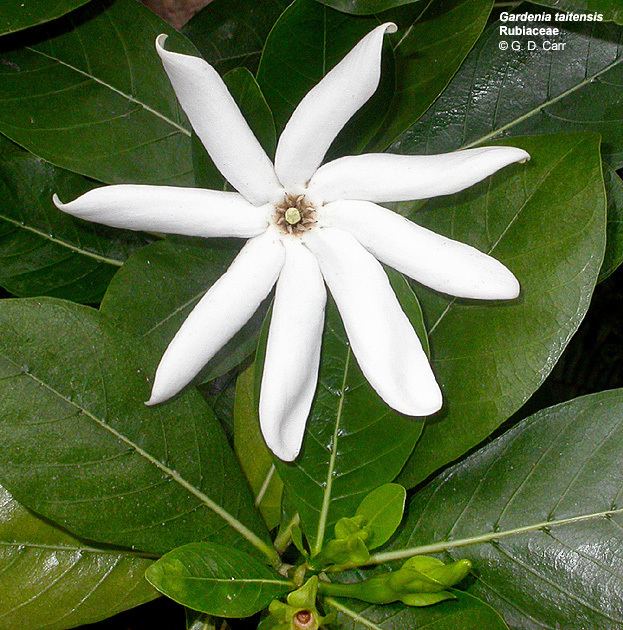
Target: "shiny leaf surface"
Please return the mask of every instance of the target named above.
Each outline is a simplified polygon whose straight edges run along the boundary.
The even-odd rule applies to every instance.
[[[60,17],[87,3],[90,0],[60,0],[53,2],[27,2],[23,0],[4,0],[0,9],[0,35],[4,35],[42,24]]]
[[[377,13],[397,7],[409,4],[416,4],[423,5],[426,3],[422,0],[316,0],[319,2],[334,9],[347,13],[355,15],[369,15]]]
[[[613,21],[619,24],[623,25],[623,7],[619,0],[534,0],[534,3],[560,10],[581,13],[597,13],[602,15],[605,21]]]
[[[608,202],[607,221],[607,242],[603,265],[599,277],[599,281],[603,281],[613,273],[620,265],[623,261],[623,181],[619,175],[611,168],[604,164],[604,178]]]

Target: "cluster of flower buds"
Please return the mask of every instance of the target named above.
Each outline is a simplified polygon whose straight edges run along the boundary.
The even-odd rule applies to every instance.
[[[370,536],[367,527],[367,519],[361,515],[356,515],[350,518],[342,518],[335,524],[335,537],[327,542],[320,553],[310,560],[310,566],[315,569],[324,569],[330,571],[339,571],[345,568],[364,565],[368,562],[370,555],[366,542]]]

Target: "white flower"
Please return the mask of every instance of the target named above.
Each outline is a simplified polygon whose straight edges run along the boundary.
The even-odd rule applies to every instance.
[[[461,191],[507,165],[529,159],[527,152],[513,147],[485,147],[429,156],[374,154],[344,157],[320,166],[334,138],[355,112],[369,99],[378,86],[383,35],[397,29],[391,22],[373,30],[301,100],[279,139],[274,166],[261,147],[217,72],[202,59],[166,51],[162,34],[155,44],[181,105],[217,167],[238,193],[161,186],[113,185],[96,189],[65,205],[55,197],[56,207],[77,217],[115,227],[206,237],[236,237],[249,239],[227,271],[200,300],[169,345],[156,371],[150,404],[161,403],[179,392],[247,321],[277,283],[260,396],[260,425],[269,448],[283,460],[293,460],[298,455],[317,382],[327,285],[339,309],[352,350],[366,379],[389,406],[408,416],[425,416],[438,411],[443,403],[441,393],[418,338],[392,290],[379,260],[429,287],[454,296],[481,299],[514,299],[520,287],[512,273],[496,260],[467,245],[439,236],[374,203],[427,198]]]

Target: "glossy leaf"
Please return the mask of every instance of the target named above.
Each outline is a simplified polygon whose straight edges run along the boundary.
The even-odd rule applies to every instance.
[[[508,167],[494,177],[462,193],[411,207],[414,222],[489,253],[513,270],[521,285],[521,295],[516,301],[492,303],[455,299],[416,286],[426,319],[432,351],[433,367],[444,396],[444,408],[426,422],[424,433],[398,481],[411,488],[440,467],[457,458],[484,439],[522,405],[545,379],[586,313],[602,261],[605,244],[605,199],[602,181],[598,137],[580,134],[514,139],[506,143],[526,149],[532,156],[530,163]]]
[[[11,38],[0,43],[0,131],[33,153],[57,165],[109,183],[125,182],[187,185],[193,183],[191,156],[190,127],[181,110],[154,48],[155,37],[161,33],[168,33],[167,47],[178,52],[198,54],[192,44],[139,2],[122,0],[96,0],[63,20],[38,30],[28,40]]]
[[[300,515],[303,530],[310,544],[312,554],[318,553],[336,521],[342,517],[352,516],[363,497],[378,486],[393,480],[410,454],[422,431],[422,421],[403,416],[391,410],[372,389],[363,376],[350,350],[340,318],[334,305],[330,302],[324,331],[318,389],[312,406],[300,455],[291,465],[276,459],[277,470],[287,490],[289,502]],[[416,328],[421,326],[421,311],[408,308],[409,296],[401,293],[400,297],[403,308]],[[262,362],[262,343],[258,360]]]
[[[319,2],[334,9],[350,14],[357,15],[370,15],[401,6],[409,4],[416,4],[423,5],[426,3],[422,0],[316,0]]]
[[[508,627],[501,616],[490,606],[476,597],[465,592],[453,590],[456,599],[431,606],[419,608],[409,607],[399,603],[379,606],[367,604],[361,601],[330,598],[327,603],[338,612],[338,620],[342,630],[358,630],[365,627],[374,630],[401,630],[408,628],[415,630],[422,628],[430,630],[507,630]]]
[[[271,454],[266,446],[260,431],[258,411],[255,401],[255,381],[254,366],[252,365],[239,375],[236,385],[236,393],[234,407],[234,448],[242,469],[246,476],[254,496],[255,502],[269,529],[273,529],[279,524],[281,513],[281,499],[283,488],[283,484],[276,471]]]
[[[363,499],[355,514],[366,518],[365,526],[369,536],[365,541],[367,549],[373,549],[381,546],[390,539],[402,521],[406,497],[405,488],[397,484],[389,483],[376,488]]]
[[[15,296],[49,295],[87,303],[99,302],[112,277],[131,252],[148,243],[147,238],[134,232],[115,230],[76,219],[56,209],[52,202],[52,193],[57,193],[64,199],[72,199],[94,187],[94,183],[83,177],[55,167],[24,151],[0,136],[0,285]]]
[[[604,164],[604,177],[608,202],[607,221],[607,242],[604,260],[599,277],[600,282],[604,280],[612,274],[620,265],[623,261],[623,181],[619,175],[611,168]]]
[[[342,59],[360,39],[379,24],[378,19],[363,17],[357,18],[343,14],[320,4],[314,0],[295,0],[283,13],[270,33],[263,51],[257,76],[258,82],[273,113],[278,133],[282,131],[291,114],[305,94],[320,81],[326,73]],[[392,50],[387,46],[383,54],[384,67],[382,72],[381,83],[376,93],[370,100],[353,118],[338,137],[331,151],[331,155],[362,150],[381,123],[383,114],[387,109],[394,87]]]
[[[217,421],[199,395],[191,390],[175,401],[154,408],[145,407],[151,387],[146,374],[152,367],[133,340],[105,322],[96,310],[49,298],[0,301],[0,410],[4,420],[0,425],[0,479],[20,502],[85,538],[160,553],[192,540],[213,538],[249,549],[267,547],[249,528],[265,535],[264,527],[254,510],[246,485]]]
[[[97,547],[83,542],[25,509],[4,488],[0,487],[0,572],[2,576],[2,596],[0,600],[0,628],[46,628],[58,630],[94,622],[155,598],[157,594],[144,579],[144,572],[153,561],[130,550]]]
[[[394,46],[396,61],[396,87],[389,110],[382,126],[372,144],[375,149],[384,149],[425,112],[448,83],[482,32],[492,7],[492,0],[440,0],[421,7],[410,24],[402,26]]]
[[[600,23],[557,23],[562,33],[556,40],[566,44],[565,50],[545,51],[499,51],[499,21],[487,29],[448,86],[425,115],[392,145],[391,150],[400,153],[437,153],[480,144],[489,144],[492,138],[512,135],[583,131],[602,133],[604,153],[615,166],[623,163],[623,51],[621,28],[612,24]],[[544,9],[523,4],[520,11]]]
[[[292,583],[251,556],[233,547],[204,542],[187,544],[168,553],[147,569],[146,576],[149,582],[170,598],[192,609],[222,617],[246,617],[262,610],[273,600],[284,595],[294,588]]]
[[[224,273],[236,254],[242,242],[237,240],[228,241],[215,239],[197,240],[169,238],[142,249],[131,256],[112,281],[102,303],[101,311],[115,323],[145,345],[150,354],[153,373],[164,351],[192,309],[215,281]],[[261,308],[257,313],[210,362],[202,373],[203,380],[209,380],[224,374],[254,352],[265,311]]]
[[[619,24],[623,25],[623,7],[620,0],[534,0],[535,3],[555,9],[577,13],[600,13],[605,21],[613,21]]]
[[[236,68],[223,76],[224,81],[250,127],[269,156],[273,157],[276,147],[276,136],[274,120],[270,109],[253,75],[245,68]],[[197,136],[193,133],[193,163],[196,186],[213,189],[228,189],[226,181],[214,164]]]
[[[272,27],[285,8],[290,4],[289,0],[263,0],[259,2],[249,2],[249,0],[213,0],[210,4],[199,12],[181,30],[193,43],[201,53],[203,57],[222,74],[234,68],[245,67],[254,72],[258,66],[261,53],[266,39]]]
[[[623,441],[623,390],[613,390],[577,399],[545,410],[525,420],[493,442],[444,473],[415,497],[409,507],[409,519],[392,547],[426,553],[445,552],[447,558],[468,558],[474,563],[477,578],[470,590],[503,612],[511,627],[617,628],[623,624],[622,591],[620,568],[623,543],[623,510],[621,504]]]
[[[27,2],[23,0],[4,0],[0,9],[0,35],[4,35],[42,24],[60,17],[87,3],[90,0],[61,0],[54,2]]]

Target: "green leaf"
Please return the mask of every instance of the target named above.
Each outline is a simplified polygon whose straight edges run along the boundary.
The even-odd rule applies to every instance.
[[[284,595],[293,588],[293,584],[252,557],[237,548],[204,542],[187,544],[168,553],[147,569],[146,577],[156,588],[175,601],[195,610],[221,617],[246,617],[262,610],[274,599]]]
[[[544,51],[500,51],[499,21],[487,29],[448,86],[424,116],[392,145],[392,151],[400,153],[437,153],[490,142],[492,138],[512,135],[583,131],[602,133],[604,153],[615,166],[623,164],[623,56],[621,46],[622,29],[612,24],[598,23],[556,23],[561,32],[556,41],[567,43],[564,50]],[[544,11],[526,3],[519,11]]]
[[[138,2],[126,0],[96,0],[64,19],[37,31],[26,43],[12,39],[0,45],[0,131],[33,153],[54,164],[109,183],[125,182],[188,185],[193,184],[190,127],[181,110],[154,47],[155,37],[161,33],[169,34],[167,45],[173,51],[197,55],[196,49],[179,33]]]
[[[201,53],[203,57],[222,74],[234,68],[245,67],[255,73],[265,41],[273,25],[290,2],[286,0],[263,0],[259,2],[249,2],[249,0],[213,0],[210,4],[198,13],[181,30],[193,43]]]
[[[101,311],[115,323],[145,345],[150,354],[154,370],[166,348],[192,309],[215,281],[224,273],[238,251],[240,242],[215,239],[199,240],[169,238],[143,248],[132,255],[113,279],[102,302]],[[203,380],[210,380],[226,373],[253,353],[265,313],[265,307],[260,309],[251,319],[210,362],[202,373]]]
[[[623,261],[623,180],[613,169],[604,164],[604,178],[608,202],[607,219],[607,242],[604,260],[599,277],[600,282],[609,277],[620,265]]]
[[[600,13],[605,21],[613,21],[623,26],[623,7],[620,0],[534,0],[534,3],[560,10],[579,13],[591,13],[595,12]]]
[[[157,594],[144,579],[143,574],[153,561],[129,550],[95,547],[78,540],[66,532],[25,509],[4,488],[0,487],[0,572],[2,576],[2,596],[0,600],[0,627],[5,628],[46,628],[58,630],[94,622],[155,598]]]
[[[330,606],[338,611],[338,621],[342,630],[359,630],[364,627],[373,630],[397,630],[425,628],[429,630],[507,630],[508,627],[500,615],[491,607],[476,597],[461,591],[453,590],[456,599],[425,608],[412,608],[399,603],[387,605],[372,605],[355,600],[329,598],[325,600]]]
[[[492,7],[492,0],[439,0],[432,3],[425,3],[410,25],[404,26],[398,34],[394,50],[396,61],[396,87],[390,107],[380,131],[371,144],[383,150],[425,112],[448,83],[482,32]]]
[[[459,194],[435,199],[423,204],[407,204],[416,223],[487,252],[508,266],[521,283],[521,298],[508,302],[492,303],[454,299],[417,286],[429,332],[434,370],[444,395],[444,408],[425,424],[423,435],[398,480],[410,488],[447,463],[453,461],[485,438],[516,411],[541,384],[554,365],[586,313],[602,261],[605,244],[605,202],[598,137],[581,134],[514,139],[506,143],[526,149],[532,156],[530,163],[508,167],[495,176]]]
[[[276,147],[276,135],[274,121],[271,111],[253,75],[245,68],[237,68],[223,76],[223,80],[239,107],[245,119],[268,155],[273,157]],[[215,189],[227,189],[226,181],[212,161],[200,140],[193,131],[193,164],[195,175],[195,184],[201,187]]]
[[[4,0],[0,9],[0,36],[12,33],[41,24],[60,17],[87,3],[90,0],[59,0],[55,2],[28,2],[24,0]]]
[[[134,232],[115,230],[76,219],[56,209],[52,202],[52,194],[56,192],[64,199],[74,198],[93,188],[94,183],[81,176],[59,169],[20,149],[5,138],[0,136],[0,279],[0,285],[16,296],[50,295],[87,303],[95,303],[100,300],[112,277],[131,252],[150,242],[144,237]]]
[[[17,500],[82,537],[159,554],[192,540],[213,538],[270,554],[267,545],[251,529],[265,537],[265,530],[252,505],[247,487],[219,425],[197,392],[189,391],[175,401],[153,408],[145,406],[151,387],[147,374],[154,369],[134,340],[111,326],[95,310],[52,298],[0,300],[0,412],[4,420],[0,425],[0,478]]]
[[[374,18],[355,18],[330,9],[313,0],[295,0],[283,13],[271,31],[263,51],[257,76],[261,88],[273,113],[278,133],[282,131],[288,119],[300,101],[351,49],[360,39],[380,23]],[[381,84],[375,95],[350,122],[335,141],[331,154],[362,150],[382,122],[382,115],[386,111],[394,88],[392,51],[386,46]]]
[[[255,402],[255,381],[254,366],[252,365],[239,375],[236,385],[236,394],[234,408],[234,448],[242,469],[246,476],[255,498],[255,503],[263,517],[269,529],[276,527],[279,523],[281,515],[281,499],[283,488],[283,484],[276,472],[272,457],[264,442],[260,429],[258,412]]]
[[[291,465],[275,458],[277,470],[288,492],[289,502],[300,515],[303,530],[309,540],[312,556],[319,553],[331,528],[340,518],[351,516],[364,497],[375,488],[394,479],[409,456],[422,431],[422,421],[407,418],[389,409],[364,378],[350,350],[344,330],[335,305],[330,301],[327,308],[327,318],[323,340],[318,389],[312,406],[300,455]],[[421,312],[409,309],[407,301],[401,301],[403,308],[414,325],[420,320]],[[264,343],[260,342],[258,354],[258,365],[263,361]]]
[[[319,2],[334,9],[350,14],[357,15],[370,15],[401,6],[409,4],[416,4],[425,5],[424,0],[316,0]]]
[[[473,562],[478,576],[470,590],[503,612],[511,627],[617,628],[622,626],[620,554],[623,543],[623,510],[621,504],[623,441],[623,390],[619,389],[584,397],[544,410],[525,420],[496,440],[441,475],[414,498],[409,507],[409,518],[392,547],[397,551],[379,555],[376,560],[389,560],[417,553],[445,553],[446,559],[467,558]]]
[[[366,521],[365,525],[369,536],[365,542],[368,549],[373,549],[381,546],[390,539],[402,521],[406,496],[405,488],[397,484],[389,483],[376,488],[364,498],[357,509],[356,514],[365,517]]]

